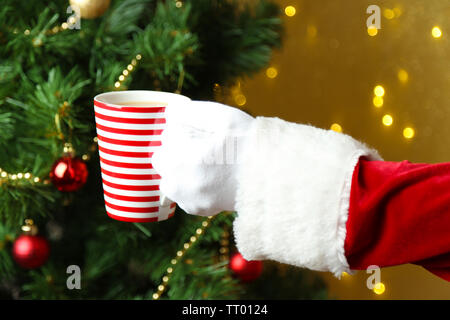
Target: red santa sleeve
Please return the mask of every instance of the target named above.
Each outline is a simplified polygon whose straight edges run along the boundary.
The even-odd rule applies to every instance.
[[[370,265],[377,265],[381,267],[390,266],[408,263],[418,264],[444,279],[450,282],[450,163],[426,164],[422,163],[378,161],[371,161],[362,156],[353,173],[348,217],[346,225],[345,253],[350,269],[365,269]]]

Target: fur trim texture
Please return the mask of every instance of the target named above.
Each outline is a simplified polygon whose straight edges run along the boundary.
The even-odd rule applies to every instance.
[[[345,134],[301,124],[292,123],[276,118],[257,117],[251,126],[245,147],[241,149],[242,162],[238,170],[238,190],[236,200],[237,215],[233,227],[237,248],[246,260],[263,260],[267,259],[320,271],[331,271],[338,277],[343,271],[350,272],[344,250],[352,174],[360,156],[366,156],[372,160],[382,160],[377,151]]]

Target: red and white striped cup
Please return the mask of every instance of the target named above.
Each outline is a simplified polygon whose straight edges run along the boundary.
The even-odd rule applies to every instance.
[[[107,92],[97,95],[94,99],[95,118],[106,211],[111,218],[129,222],[151,222],[165,220],[173,216],[176,204],[161,194],[159,189],[160,177],[152,167],[151,158],[155,149],[161,146],[160,136],[166,124],[165,111],[173,103],[185,103],[191,99],[178,94],[156,91],[130,91]]]

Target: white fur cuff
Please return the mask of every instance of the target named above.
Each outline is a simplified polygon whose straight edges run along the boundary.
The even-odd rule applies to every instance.
[[[238,215],[234,222],[234,233],[238,249],[246,260],[262,260],[267,259],[320,271],[331,271],[338,277],[343,271],[350,272],[344,250],[352,174],[360,156],[366,155],[373,160],[382,160],[377,152],[347,135],[306,125],[292,123],[276,118],[258,117],[253,121],[246,144],[242,151],[242,163],[239,169],[236,208]]]

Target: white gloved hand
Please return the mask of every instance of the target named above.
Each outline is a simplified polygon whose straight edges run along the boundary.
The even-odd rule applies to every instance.
[[[160,190],[167,197],[178,204],[185,211],[190,214],[205,216],[213,215],[223,211],[235,211],[235,206],[237,183],[237,171],[241,161],[240,154],[245,145],[246,136],[254,118],[239,109],[215,102],[205,101],[190,101],[186,103],[170,105],[166,110],[166,121],[167,125],[161,136],[162,146],[153,154],[152,165],[161,177]]]

